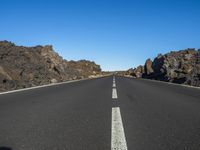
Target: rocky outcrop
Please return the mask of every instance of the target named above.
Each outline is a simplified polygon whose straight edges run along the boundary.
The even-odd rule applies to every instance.
[[[100,65],[95,64],[95,62],[85,60],[82,60],[78,61],[69,61],[68,63],[68,67],[72,68],[78,71],[78,74],[80,74],[82,78],[89,77],[87,76],[94,75],[99,75],[101,71]]]
[[[133,76],[137,78],[141,78],[145,71],[144,70],[144,66],[141,65],[139,66],[138,67],[133,69],[129,69],[127,72],[127,74]]]
[[[65,60],[56,53],[50,45],[44,46],[26,47],[20,46],[16,46],[15,44],[5,41],[0,41],[0,91],[4,91],[17,89],[46,84],[59,82],[76,79],[85,78],[91,75],[96,75],[102,72],[99,65],[97,65],[93,62],[88,61],[84,60],[80,61],[69,61],[69,62]]]
[[[153,79],[158,80],[170,82],[184,84],[196,86],[200,86],[200,50],[190,49],[185,49],[187,50],[173,51],[171,52],[163,55],[159,54],[154,60],[153,63],[149,58],[146,62],[144,66],[144,71],[136,68],[133,74],[132,72],[132,75],[136,77],[141,77],[135,74],[142,74],[142,77],[145,78]]]
[[[152,63],[151,59],[147,59],[144,66],[144,70],[146,75],[150,75],[154,72],[152,67]]]

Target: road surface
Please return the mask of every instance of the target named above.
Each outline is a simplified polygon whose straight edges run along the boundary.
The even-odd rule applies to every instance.
[[[128,150],[196,150],[200,149],[200,90],[181,86],[146,80],[111,76],[101,78],[69,83],[47,87],[6,94],[0,95],[0,150]]]

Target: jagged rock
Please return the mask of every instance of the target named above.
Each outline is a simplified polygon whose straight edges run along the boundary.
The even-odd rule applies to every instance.
[[[77,70],[82,76],[81,78],[87,77],[91,75],[98,75],[101,71],[101,70],[100,66],[95,64],[94,62],[85,60],[81,60],[79,61],[68,61],[68,66],[71,68],[73,68]]]
[[[51,83],[56,83],[59,82],[55,79],[51,79]]]
[[[55,52],[54,53],[53,47],[49,45],[45,46],[25,47],[21,46],[17,46],[11,42],[5,41],[0,41],[0,91],[14,90],[15,89],[28,87],[46,84],[64,81],[75,79],[85,78],[91,75],[101,74],[101,69],[99,65],[97,65],[93,62],[88,61],[84,60],[80,61],[74,61],[72,66],[72,63],[65,60],[61,57]]]
[[[128,73],[132,76],[137,78],[141,78],[145,71],[144,72],[144,67],[140,65],[139,67],[138,65],[138,67],[131,70],[131,72],[129,71]]]
[[[183,50],[176,52],[171,52],[159,57],[155,58],[153,64],[154,75],[151,77],[154,79],[162,80],[176,83],[187,84],[198,86],[199,86],[199,83],[195,82],[194,84],[193,80],[194,80],[199,82],[196,76],[197,74],[195,70],[197,70],[196,66],[197,64],[197,56],[198,52],[194,49],[186,49],[188,50]]]
[[[145,63],[144,69],[146,74],[149,75],[152,73],[153,73],[152,64],[152,63],[151,59],[147,59]]]
[[[200,50],[190,49],[185,49],[187,50],[173,51],[164,55],[159,54],[154,60],[153,63],[149,58],[146,62],[144,66],[144,72],[141,70],[135,69],[133,74],[132,75],[137,77],[141,77],[141,75],[136,75],[136,71],[138,74],[142,74],[142,77],[147,78],[159,80],[176,83],[185,84],[196,86],[200,86]]]

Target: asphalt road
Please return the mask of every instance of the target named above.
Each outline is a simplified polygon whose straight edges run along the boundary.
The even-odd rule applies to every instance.
[[[107,77],[57,85],[7,94],[0,95],[0,150],[111,150],[109,149],[121,150],[196,150],[200,149],[200,90],[176,85],[144,80],[119,77],[115,77],[115,84],[112,76]],[[119,140],[117,144],[111,142]]]

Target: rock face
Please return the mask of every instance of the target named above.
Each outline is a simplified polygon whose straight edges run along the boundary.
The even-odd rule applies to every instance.
[[[89,77],[87,76],[94,75],[99,75],[99,74],[101,71],[100,65],[95,64],[95,62],[93,62],[85,60],[81,60],[79,61],[69,61],[68,63],[68,67],[75,69],[77,72],[78,70],[78,74],[80,74],[82,78]]]
[[[128,74],[131,74],[129,75],[133,76],[137,78],[141,78],[145,71],[144,70],[144,66],[141,65],[136,68],[132,69],[131,68],[131,72],[129,68]]]
[[[136,68],[133,74],[132,75],[136,77],[141,77],[135,74],[142,74],[143,79],[144,78],[154,79],[159,80],[176,83],[191,85],[196,86],[200,86],[200,50],[190,49],[185,49],[187,50],[174,51],[161,56],[161,54],[156,57],[153,62],[149,59],[146,62],[144,66],[144,71]]]
[[[154,72],[152,68],[152,63],[151,59],[147,59],[144,66],[145,73],[148,75],[150,75]]]
[[[83,60],[75,62],[76,61],[69,61],[69,62],[65,60],[61,57],[53,50],[52,46],[47,45],[47,46],[26,47],[20,46],[16,46],[15,44],[5,41],[0,41],[0,91],[4,91],[17,89],[46,84],[53,83],[70,80],[84,78],[88,77],[90,75],[95,75],[101,73],[101,69],[99,65],[97,65],[93,62]]]

